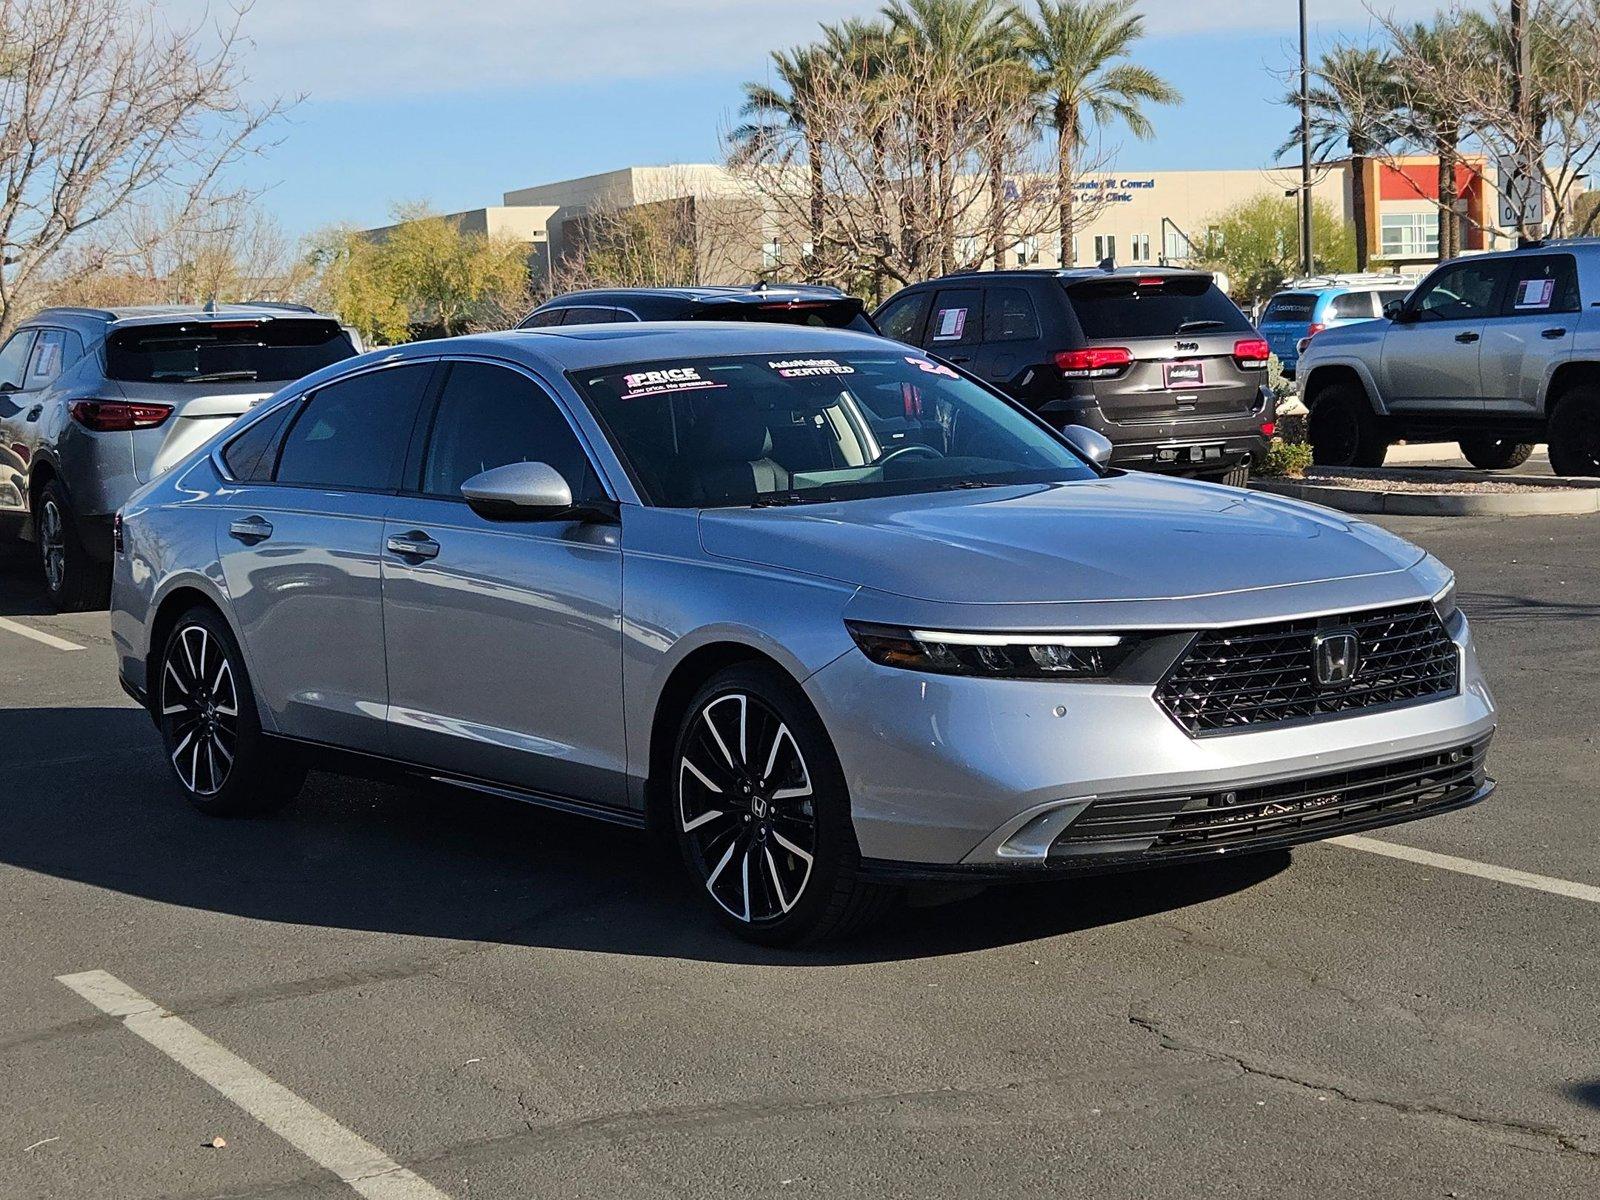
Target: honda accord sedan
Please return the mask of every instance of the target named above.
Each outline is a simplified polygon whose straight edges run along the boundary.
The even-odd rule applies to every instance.
[[[1108,443],[1089,430],[1058,431],[949,365],[903,345],[848,331],[745,324],[648,323],[554,328],[421,343],[351,359],[302,379],[133,497],[116,527],[112,621],[124,687],[152,713],[178,787],[206,814],[262,813],[292,799],[310,767],[383,774],[520,800],[670,835],[714,913],[750,939],[782,944],[840,934],[873,917],[909,882],[1033,878],[1215,858],[1391,824],[1470,805],[1492,790],[1483,759],[1497,719],[1447,567],[1372,524],[1265,494],[1107,469]]]

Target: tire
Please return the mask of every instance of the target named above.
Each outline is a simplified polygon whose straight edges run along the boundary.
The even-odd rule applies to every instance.
[[[1584,386],[1568,391],[1558,402],[1549,424],[1549,451],[1552,468],[1558,476],[1600,476],[1600,387]]]
[[[111,580],[109,568],[93,560],[82,543],[75,517],[63,487],[54,479],[46,483],[40,494],[35,515],[35,533],[47,599],[58,611],[84,611],[108,607]]]
[[[1473,466],[1485,470],[1495,470],[1515,468],[1526,462],[1536,447],[1531,443],[1516,443],[1508,439],[1485,436],[1477,436],[1462,440],[1459,445],[1463,455]]]
[[[1247,461],[1236,465],[1223,472],[1204,473],[1195,477],[1204,481],[1222,484],[1238,488],[1247,488],[1250,478],[1250,465]]]
[[[1391,443],[1363,391],[1349,384],[1336,384],[1318,394],[1311,409],[1308,425],[1314,463],[1321,466],[1374,468],[1382,466]]]
[[[685,864],[723,923],[745,939],[765,945],[794,945],[847,936],[884,914],[899,890],[860,878],[860,861],[842,769],[822,723],[793,682],[772,667],[741,663],[719,672],[695,695],[682,717],[671,760],[670,817]]]
[[[305,780],[305,767],[286,759],[281,751],[270,747],[261,730],[259,716],[238,645],[223,619],[212,608],[194,607],[180,616],[162,648],[157,685],[152,689],[160,731],[170,767],[189,802],[200,811],[213,816],[261,815],[282,808],[298,794]]]

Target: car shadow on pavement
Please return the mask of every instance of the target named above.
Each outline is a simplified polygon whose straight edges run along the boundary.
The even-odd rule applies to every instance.
[[[1099,927],[1210,900],[1251,887],[1288,866],[1287,852],[1247,857],[1224,864],[1000,887],[932,907],[906,907],[855,941],[804,951],[772,951],[746,944],[715,923],[669,848],[646,835],[495,798],[428,792],[314,773],[299,801],[275,817],[247,820],[209,819],[190,808],[172,784],[147,715],[132,707],[0,709],[7,782],[0,808],[0,863],[158,902],[276,922],[600,952],[795,966],[914,958],[964,952]]]

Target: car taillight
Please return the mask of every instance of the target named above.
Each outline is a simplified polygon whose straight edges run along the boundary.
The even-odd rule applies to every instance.
[[[1066,378],[1099,378],[1115,376],[1130,365],[1134,357],[1128,349],[1120,347],[1095,347],[1086,349],[1058,352],[1053,360]]]
[[[103,400],[79,400],[69,403],[69,412],[73,419],[86,428],[98,432],[130,431],[160,426],[171,416],[173,409],[170,405]]]
[[[1237,340],[1233,349],[1233,356],[1238,366],[1243,369],[1260,369],[1267,366],[1271,351],[1269,345],[1264,339],[1255,338]]]
[[[1314,322],[1309,325],[1305,336],[1305,340],[1309,340],[1317,334],[1321,332],[1326,328],[1325,324],[1318,322]]]
[[[1264,421],[1259,426],[1261,435],[1270,438],[1275,434],[1276,426],[1275,421]]]

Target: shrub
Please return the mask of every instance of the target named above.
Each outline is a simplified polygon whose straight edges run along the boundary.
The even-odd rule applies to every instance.
[[[1312,451],[1309,445],[1297,442],[1287,442],[1280,438],[1272,438],[1266,453],[1252,468],[1254,474],[1263,477],[1277,477],[1300,478],[1312,464]]]

